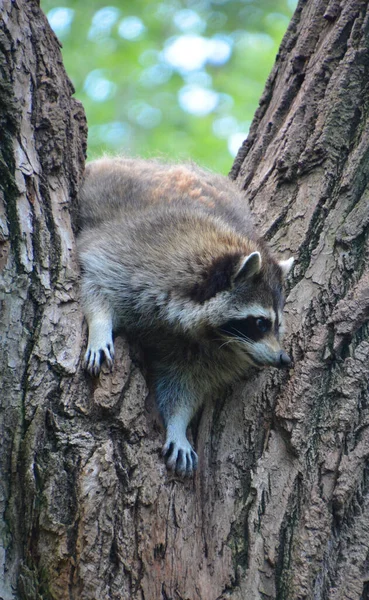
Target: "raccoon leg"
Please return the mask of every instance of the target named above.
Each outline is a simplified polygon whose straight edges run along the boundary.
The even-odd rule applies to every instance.
[[[191,476],[197,468],[198,458],[187,438],[186,431],[189,423],[197,407],[196,396],[192,394],[188,387],[184,387],[179,378],[177,380],[172,376],[165,375],[161,374],[156,381],[156,400],[163,419],[166,430],[166,440],[162,452],[165,459],[167,468],[182,476]]]
[[[109,368],[112,368],[114,357],[114,348],[112,334],[112,317],[110,313],[106,308],[100,307],[95,305],[91,311],[85,311],[85,315],[88,323],[88,341],[87,350],[84,357],[84,368],[92,375],[97,376],[100,371],[102,361],[104,357]]]
[[[181,476],[191,476],[197,468],[198,463],[198,459],[197,455],[188,441],[186,434],[187,427],[189,422],[188,415],[179,412],[170,417],[166,425],[166,440],[162,452],[165,458],[167,468],[174,471]]]

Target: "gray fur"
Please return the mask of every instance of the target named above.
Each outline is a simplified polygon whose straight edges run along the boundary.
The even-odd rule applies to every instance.
[[[265,244],[255,235],[248,207],[236,185],[224,177],[210,173],[192,164],[174,165],[152,161],[104,158],[88,165],[80,196],[80,230],[78,249],[82,270],[82,302],[89,329],[89,340],[85,360],[87,371],[96,376],[103,357],[111,367],[114,357],[112,331],[122,328],[140,340],[145,350],[158,405],[167,431],[167,438],[163,449],[168,467],[180,474],[191,474],[197,465],[197,457],[186,438],[186,429],[190,420],[206,397],[246,372],[250,364],[282,366],[281,351],[278,340],[279,314],[283,304],[282,281],[291,262],[281,268],[271,256]],[[251,322],[269,315],[274,328],[255,342],[244,335],[224,333],[221,329],[222,323],[250,316]]]

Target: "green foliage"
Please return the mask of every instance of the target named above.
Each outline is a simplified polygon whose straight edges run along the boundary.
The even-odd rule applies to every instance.
[[[227,173],[231,166],[233,156],[245,137],[295,4],[293,0],[169,0],[154,3],[147,0],[116,1],[107,7],[105,0],[63,0],[42,0],[41,5],[63,45],[63,56],[66,69],[86,110],[89,126],[89,160],[106,152],[145,156],[162,156],[181,159],[190,158],[215,170]]]

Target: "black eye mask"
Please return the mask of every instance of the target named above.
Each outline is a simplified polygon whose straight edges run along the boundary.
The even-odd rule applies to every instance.
[[[244,319],[233,319],[228,321],[221,326],[220,327],[221,332],[232,336],[248,338],[255,342],[263,338],[265,334],[269,332],[272,327],[272,323],[270,320],[263,317],[251,317],[251,316]]]

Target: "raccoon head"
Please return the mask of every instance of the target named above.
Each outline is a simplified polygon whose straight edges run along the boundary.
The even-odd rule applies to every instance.
[[[232,288],[229,293],[231,300],[228,304],[227,317],[218,327],[218,331],[225,340],[231,344],[237,344],[237,351],[245,355],[245,359],[253,365],[260,366],[288,367],[291,363],[290,356],[280,347],[280,338],[283,331],[283,320],[282,313],[284,301],[283,290],[283,280],[288,275],[293,263],[293,258],[278,263],[268,256],[263,262],[260,252],[256,251],[243,258],[235,274]]]
[[[164,297],[169,299],[159,313],[161,318],[178,332],[200,342],[207,340],[212,344],[217,343],[218,347],[234,353],[235,370],[242,370],[248,364],[264,366],[287,367],[291,362],[289,357],[282,349],[279,341],[282,331],[282,314],[284,302],[283,283],[293,264],[293,258],[278,263],[270,255],[268,250],[261,241],[243,240],[221,245],[218,238],[210,250],[203,251],[200,237],[198,241],[199,249],[197,255],[192,252],[188,261],[181,261],[181,278],[171,282],[171,291]]]

